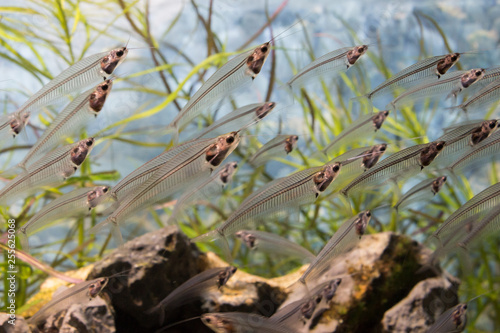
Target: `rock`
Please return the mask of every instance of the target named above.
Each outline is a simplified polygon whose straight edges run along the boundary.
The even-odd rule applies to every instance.
[[[73,304],[65,311],[56,314],[52,314],[46,321],[41,332],[86,333],[111,333],[116,332],[113,314],[112,313],[106,301],[100,297],[97,297],[87,304]],[[39,332],[35,328],[34,332]]]
[[[458,304],[457,289],[458,291],[458,281],[450,277],[437,277],[427,279],[418,283],[412,290],[409,295],[392,308],[386,312],[382,321],[384,332],[426,332],[435,321],[439,315],[452,306]]]
[[[387,232],[363,236],[361,240],[353,250],[343,256],[332,261],[331,267],[320,282],[339,276],[343,279],[333,299],[331,308],[312,324],[313,332],[382,332],[382,323],[385,313],[401,301],[417,285],[422,281],[432,280],[448,281],[446,277],[436,275],[441,273],[439,268],[418,273],[430,251],[418,243],[404,236]],[[301,298],[304,294],[299,285],[291,294],[284,305],[290,302]],[[398,331],[412,332],[412,323],[408,322],[406,328],[403,320],[398,325]],[[450,290],[451,282],[448,282],[449,297],[453,296],[456,302],[456,289]],[[433,322],[427,321],[425,328]],[[454,280],[454,285],[458,287],[458,282]]]
[[[13,325],[8,322],[12,320],[10,314],[6,313],[0,313],[0,333],[27,333],[31,332],[31,331],[25,319],[21,316],[16,316],[14,321],[15,325]]]
[[[225,266],[229,265],[213,254],[204,254],[183,234],[174,225],[146,234],[127,243],[96,264],[88,279],[125,272],[127,276],[111,279],[107,287],[115,311],[116,327],[118,332],[154,332],[160,327],[158,314],[146,315],[146,311],[152,308],[176,288],[193,276],[208,268]],[[279,286],[279,281],[270,281],[238,271],[225,286],[209,294],[203,300],[184,305],[167,314],[165,325],[200,315],[205,312],[229,311],[262,312],[267,315],[273,314],[286,296],[285,289]],[[210,332],[198,319],[189,326],[191,331]]]

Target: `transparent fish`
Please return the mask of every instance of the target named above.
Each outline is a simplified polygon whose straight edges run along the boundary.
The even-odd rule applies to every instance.
[[[272,316],[269,319],[274,322],[284,324],[288,326],[293,327],[308,328],[313,318],[313,314],[314,314],[317,308],[321,303],[323,299],[322,293],[318,293],[310,297],[293,302],[287,305],[279,310]]]
[[[358,46],[341,48],[326,54],[310,63],[289,80],[287,84],[292,88],[299,87],[312,78],[325,74],[332,75],[336,73],[348,70],[351,66],[355,64],[360,57],[365,54],[368,49],[368,45],[360,45]]]
[[[23,168],[39,158],[45,153],[49,151],[59,144],[63,142],[65,138],[70,137],[78,133],[80,129],[84,128],[89,121],[97,116],[103,107],[107,97],[111,90],[112,84],[112,80],[106,80],[95,88],[92,88],[76,98],[62,111],[57,116],[18,165],[19,167]]]
[[[445,130],[445,134],[441,136],[438,140],[446,142],[446,147],[436,159],[436,163],[448,167],[452,163],[456,161],[459,157],[467,152],[469,152],[478,144],[490,136],[497,128],[498,123],[496,119],[488,120],[483,121],[477,120],[464,123]]]
[[[22,113],[28,110],[35,111],[41,107],[52,103],[70,93],[79,90],[88,86],[96,84],[111,75],[118,65],[122,63],[128,53],[127,46],[109,51],[92,55],[81,60],[62,72],[43,87],[36,93],[29,98],[16,112]]]
[[[268,160],[274,157],[282,155],[291,153],[295,148],[297,144],[299,137],[296,135],[279,135],[265,144],[250,158],[249,163],[256,167],[264,164]]]
[[[497,206],[500,202],[500,182],[489,187],[476,195],[464,204],[446,219],[438,229],[430,236],[439,240],[442,245],[445,245],[443,240],[447,239],[449,234],[454,234],[459,226],[468,218],[477,216],[477,214],[488,211],[492,208]]]
[[[324,247],[299,280],[303,284],[305,284],[316,280],[329,266],[332,259],[350,250],[356,246],[357,242],[365,232],[367,226],[371,218],[371,211],[365,211],[360,213],[343,223]]]
[[[431,200],[440,190],[442,186],[446,183],[447,178],[445,175],[440,177],[431,179],[427,179],[421,182],[404,194],[394,207],[397,210],[404,208],[410,204],[424,200]]]
[[[28,194],[34,193],[40,187],[60,184],[66,179],[73,175],[86,158],[93,148],[95,142],[95,138],[87,138],[76,143],[60,147],[47,154],[35,162],[24,172],[6,184],[0,191],[0,204],[4,205],[15,201]]]
[[[246,83],[251,83],[254,78],[260,73],[261,69],[271,50],[270,43],[267,42],[253,50],[242,53],[230,60],[215,72],[199,89],[190,99],[173,120],[169,126],[176,134],[187,124],[203,111],[209,108],[224,97],[241,87]]]
[[[500,217],[500,206],[497,206],[490,209],[488,213],[481,219],[476,221],[472,224],[470,229],[465,236],[459,241],[457,245],[467,251],[470,245],[473,241],[479,241],[489,234],[497,232],[499,227]]]
[[[434,78],[422,81],[422,83],[408,90],[401,94],[390,103],[387,106],[387,108],[397,109],[403,104],[409,101],[415,101],[419,99],[425,98],[437,95],[441,95],[449,92],[448,97],[455,97],[464,89],[466,89],[484,77],[485,70],[481,68],[476,69],[472,69],[468,71],[458,71],[446,74],[438,80]]]
[[[313,203],[319,194],[323,192],[335,179],[339,173],[341,168],[340,163],[312,168],[297,172],[290,176],[278,179],[264,186],[247,197],[222,225],[210,232],[192,239],[192,242],[206,241],[216,239],[222,239],[226,257],[230,258],[229,249],[226,238],[227,237],[242,229],[251,222],[257,222],[265,216],[268,218],[270,214],[290,210],[296,210],[301,205]]]
[[[220,333],[293,333],[298,331],[293,328],[289,327],[282,324],[273,322],[268,318],[255,314],[239,312],[224,312],[220,313],[207,313],[202,315],[201,319],[204,324],[215,332]]]
[[[454,109],[460,109],[467,113],[472,113],[476,111],[481,111],[489,108],[491,104],[497,103],[500,99],[500,79],[493,82],[481,89],[477,92],[471,96],[464,102],[457,106],[451,108]]]
[[[29,251],[28,236],[32,235],[37,231],[45,226],[58,220],[77,216],[84,215],[101,203],[107,198],[107,194],[109,190],[109,186],[97,186],[91,189],[87,188],[77,189],[63,195],[46,205],[18,230],[18,236],[25,251]]]
[[[49,316],[57,313],[69,308],[73,304],[85,304],[89,302],[100,294],[107,284],[110,278],[98,278],[90,281],[84,281],[73,286],[56,295],[55,297],[30,318],[29,318],[27,322],[36,326],[45,320]]]
[[[237,162],[229,162],[209,177],[201,181],[190,188],[178,199],[174,208],[166,224],[170,224],[177,219],[180,212],[189,204],[203,197],[209,198],[213,198],[219,194],[222,190],[231,180],[237,168]]]
[[[453,53],[451,54],[430,57],[418,62],[400,71],[382,83],[369,93],[364,96],[370,99],[384,94],[395,89],[396,87],[401,88],[407,88],[417,81],[430,77],[437,76],[437,78],[432,78],[436,81],[450,69],[455,63],[459,61],[461,53]]]
[[[338,288],[342,281],[341,277],[322,283],[315,287],[311,292],[313,295],[321,293],[322,297],[321,303],[316,307],[316,311],[314,317],[321,315],[325,309],[329,309],[332,300],[335,295]]]
[[[241,230],[235,233],[235,236],[241,239],[244,244],[250,249],[260,251],[274,255],[280,255],[292,258],[296,258],[306,260],[310,262],[315,258],[315,255],[303,247],[296,243],[285,238],[272,233],[252,230]]]
[[[381,127],[389,114],[389,111],[385,110],[377,113],[365,115],[359,118],[346,128],[327,145],[327,146],[320,151],[326,155],[332,152],[336,148],[340,148],[353,142],[361,140],[371,135],[374,135]]]
[[[461,332],[465,329],[467,322],[467,303],[461,303],[451,308],[444,312],[428,330],[427,333],[456,333]]]
[[[467,150],[462,156],[449,166],[449,169],[456,173],[456,172],[465,168],[470,165],[479,163],[486,158],[490,158],[499,152],[500,142],[500,131],[496,131],[495,133],[486,139],[481,142],[477,144],[471,149]]]
[[[271,112],[277,103],[271,102],[266,102],[264,103],[251,104],[237,109],[221,118],[203,130],[196,138],[212,138],[227,132],[241,129],[245,129],[254,124],[259,122]]]
[[[20,113],[15,112],[0,117],[0,141],[9,136],[15,137],[25,128],[29,121],[30,116],[30,112],[25,111]]]
[[[121,242],[122,240],[118,225],[129,217],[132,213],[159,202],[180,191],[198,180],[208,176],[214,168],[220,165],[229,154],[236,148],[240,141],[239,133],[233,132],[211,140],[205,144],[193,145],[177,154],[165,163],[145,182],[139,187],[119,201],[119,205],[107,219],[90,230],[91,233],[95,233],[107,224],[111,224],[114,236]]]
[[[195,146],[204,146],[209,145],[215,141],[212,137],[207,139],[201,139],[188,141],[172,148],[160,154],[142,165],[121,180],[117,185],[112,188],[110,195],[117,201],[122,201],[132,190],[136,189],[144,183],[161,168],[161,167],[175,156],[180,153]]]
[[[226,284],[229,279],[233,276],[237,269],[237,267],[229,266],[227,267],[220,267],[208,269],[196,275],[185,282],[175,289],[157,305],[145,313],[150,314],[158,313],[160,320],[160,325],[162,325],[165,318],[165,314],[174,309],[183,305],[191,302],[202,297],[205,293],[214,289],[219,289]]]
[[[399,152],[392,155],[382,161],[355,179],[340,192],[346,196],[351,192],[364,188],[380,185],[390,180],[399,180],[411,177],[419,172],[425,167],[431,164],[436,157],[443,149],[446,143],[443,141],[436,141],[425,144],[421,144],[404,149]]]

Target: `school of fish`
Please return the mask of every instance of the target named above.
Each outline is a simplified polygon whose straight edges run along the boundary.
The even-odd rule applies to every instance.
[[[200,318],[203,323],[216,332],[307,332],[311,323],[329,307],[342,278],[328,275],[330,262],[356,246],[368,230],[370,221],[377,207],[361,211],[342,223],[320,252],[315,254],[288,239],[258,229],[259,225],[273,223],[281,218],[298,218],[298,209],[323,199],[337,197],[350,201],[359,193],[379,193],[386,185],[398,188],[409,179],[421,180],[403,195],[396,190],[397,200],[389,204],[396,212],[432,200],[449,181],[457,179],[460,172],[500,152],[500,132],[498,119],[481,119],[488,109],[500,100],[500,70],[479,68],[457,71],[452,69],[464,53],[450,53],[424,59],[396,73],[369,92],[361,92],[355,101],[367,101],[373,112],[362,115],[313,155],[321,164],[271,181],[249,194],[227,218],[209,232],[191,239],[193,243],[217,240],[226,259],[232,263],[231,245],[237,240],[252,250],[302,260],[310,265],[295,285],[308,287],[302,299],[282,307],[270,318],[244,313],[207,313]],[[118,245],[123,242],[121,229],[139,213],[165,203],[175,201],[168,223],[182,223],[182,212],[198,199],[212,200],[224,190],[243,163],[257,170],[273,159],[283,159],[296,150],[301,138],[295,133],[280,134],[258,147],[248,161],[226,162],[245,137],[245,130],[261,122],[278,107],[278,103],[267,101],[238,108],[183,141],[181,134],[190,123],[205,112],[215,110],[220,101],[239,89],[246,89],[263,70],[273,47],[270,41],[233,57],[202,84],[167,127],[173,146],[126,175],[113,187],[101,185],[75,190],[57,197],[21,223],[17,234],[25,251],[29,251],[28,237],[50,224],[76,216],[85,216],[98,208],[102,219],[88,234],[105,233],[105,226],[109,228]],[[98,141],[95,136],[76,141],[84,127],[106,110],[105,102],[113,87],[113,72],[128,56],[127,46],[87,57],[65,70],[42,88],[14,112],[0,118],[0,138],[11,141],[28,126],[31,117],[43,107],[54,103],[72,92],[84,91],[59,112],[21,161],[1,175],[10,178],[0,190],[0,205],[9,205],[52,186],[59,186],[73,176],[84,162],[92,158],[91,153]],[[467,99],[451,108],[477,118],[443,129],[443,135],[430,142],[400,148],[401,142],[383,142],[359,148],[352,145],[373,140],[389,117],[395,117],[400,108],[427,98],[451,99],[454,103],[458,96],[467,93]],[[500,228],[500,182],[473,197],[446,219],[431,235],[435,250],[428,263],[431,268],[440,258],[453,252],[470,251],[472,244]],[[158,318],[158,328],[174,322],[168,315],[171,309],[201,298],[207,291],[221,289],[232,277],[238,268],[227,266],[207,270],[186,281],[145,314]],[[363,61],[369,45],[356,45],[335,50],[320,57],[298,71],[283,85],[294,98],[312,82],[326,76],[334,77]],[[66,308],[67,304],[88,302],[104,291],[110,276],[78,284],[55,297],[28,321],[38,326],[49,313]],[[467,303],[462,303],[443,313],[428,332],[459,332],[465,328]],[[398,94],[383,110],[376,109],[376,99],[393,94]]]

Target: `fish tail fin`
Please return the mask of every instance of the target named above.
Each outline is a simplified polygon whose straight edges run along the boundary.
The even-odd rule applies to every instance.
[[[3,178],[11,178],[18,175],[28,171],[24,165],[22,167],[19,163],[18,165],[12,167],[6,170],[1,173],[0,174]]]
[[[437,263],[437,259],[439,255],[439,254],[438,250],[436,250],[423,262],[421,266],[415,273],[418,274],[422,274],[428,271],[431,271],[438,276],[441,274],[439,267]]]
[[[232,261],[232,257],[227,238],[216,229],[217,230],[214,230],[199,236],[192,239],[191,240],[192,243],[199,242],[218,241],[216,242],[220,245],[223,252],[225,258],[230,264]]]
[[[18,239],[21,245],[23,250],[28,253],[30,252],[29,245],[28,237],[26,231],[22,229],[19,229],[17,232]]]
[[[111,232],[112,236],[117,244],[119,246],[123,245],[123,238],[118,224],[115,217],[111,216],[98,224],[90,229],[89,229],[88,233],[91,234],[95,234],[97,233],[103,228],[109,224],[111,225]]]
[[[124,243],[121,231],[118,225],[118,224],[113,222],[111,228],[111,230],[112,236],[119,247],[121,247]]]
[[[290,99],[293,104],[295,102],[293,86],[292,85],[290,82],[287,82],[278,89],[280,89],[284,90],[287,94]]]
[[[351,98],[351,100],[353,103],[357,102],[360,106],[365,105],[367,105],[367,108],[369,112],[373,113],[373,105],[371,97],[373,97],[369,94],[366,94],[362,95]]]

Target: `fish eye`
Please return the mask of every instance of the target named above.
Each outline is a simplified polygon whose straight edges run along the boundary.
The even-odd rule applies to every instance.
[[[438,150],[439,148],[439,150],[443,148],[444,146],[444,144],[440,142],[440,144],[439,142],[436,146]]]
[[[386,146],[382,146],[380,149],[381,151],[385,151],[386,150]]]
[[[268,47],[266,46],[262,46],[261,49],[262,52],[266,53],[268,51]]]
[[[338,169],[340,169],[338,165],[336,165],[333,167],[333,171],[336,172],[340,170]]]
[[[94,140],[87,140],[86,143],[86,145],[90,147],[91,145],[92,147],[93,141]]]
[[[476,71],[475,74],[476,76],[480,76],[482,72],[483,71]]]
[[[455,55],[454,54],[451,58],[452,61],[456,61],[457,60],[457,56]]]
[[[389,112],[387,109],[385,112],[384,110],[384,115],[387,116],[388,116]]]
[[[104,193],[107,193],[108,192],[108,188],[106,186],[103,190]]]
[[[211,321],[210,317],[206,317],[205,320],[207,323],[211,323]]]
[[[465,309],[467,309],[467,304],[464,304],[463,307]]]
[[[124,53],[124,51],[122,50],[118,50],[120,51],[116,52],[116,54],[118,57],[122,57]]]
[[[364,52],[364,47],[359,47],[358,50],[360,52]]]
[[[105,84],[101,86],[102,90],[107,91],[108,87],[108,84]]]
[[[228,144],[232,144],[234,141],[234,137],[230,136],[226,138],[226,143]]]
[[[367,217],[371,217],[371,213],[369,210],[366,214]]]

